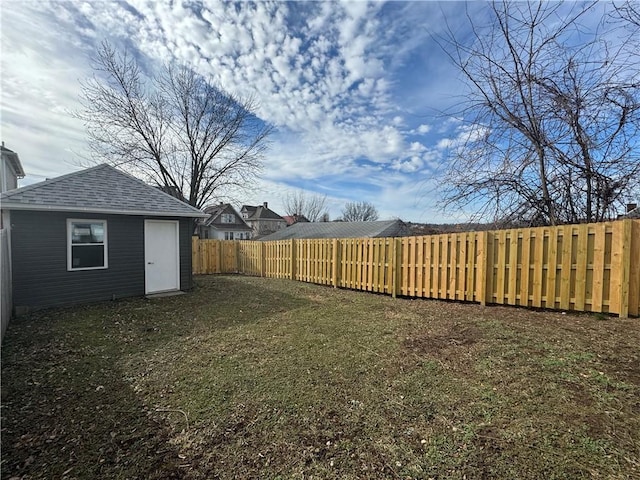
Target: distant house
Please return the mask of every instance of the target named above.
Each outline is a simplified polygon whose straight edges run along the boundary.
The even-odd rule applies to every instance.
[[[0,150],[1,154],[0,177],[0,193],[1,193],[18,188],[18,179],[24,178],[25,173],[17,153],[5,147],[3,141]]]
[[[631,204],[627,204],[625,214],[619,215],[618,214],[618,219],[640,219],[640,207],[636,204],[638,203],[629,203]]]
[[[261,238],[260,240],[265,241],[293,239],[334,238],[361,238],[394,237],[406,236],[410,235],[410,229],[400,220],[391,220],[387,221],[347,222],[337,222],[297,223],[287,228]]]
[[[296,223],[310,222],[304,215],[298,214],[293,214],[295,215],[291,215],[285,216],[283,217],[287,224],[287,226],[290,226]]]
[[[200,239],[236,240],[251,239],[252,228],[246,224],[239,213],[229,204],[222,203],[218,205],[206,207],[204,210],[208,217],[199,221],[197,227],[197,233]]]
[[[264,202],[262,206],[257,206],[243,205],[240,212],[243,220],[252,228],[253,234],[252,238],[258,238],[278,231],[286,227],[287,223],[284,218],[268,208],[268,203]]]
[[[191,241],[194,219],[208,216],[199,210],[108,165],[104,164],[4,193],[0,198],[6,225],[10,235],[13,293],[13,304],[16,312],[36,308],[84,303],[163,292],[186,290],[192,288]]]

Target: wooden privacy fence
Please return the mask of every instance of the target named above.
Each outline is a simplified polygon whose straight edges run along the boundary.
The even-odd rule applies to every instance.
[[[640,315],[640,220],[622,220],[613,222],[479,232],[470,232],[398,238],[332,239],[307,239],[266,242],[203,240],[193,237],[193,270],[195,274],[238,273],[275,278],[285,278],[337,287],[413,297],[470,301],[475,302],[568,310],[613,313],[623,317]]]

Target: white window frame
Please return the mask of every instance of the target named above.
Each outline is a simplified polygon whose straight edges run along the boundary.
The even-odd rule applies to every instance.
[[[221,213],[221,223],[226,224],[234,224],[236,223],[234,214],[223,213],[222,215]]]
[[[67,219],[67,271],[78,271],[93,270],[108,269],[108,241],[107,220],[101,219],[79,219],[73,218],[71,219]],[[74,268],[72,264],[72,246],[96,246],[98,245],[102,245],[104,250],[104,266]],[[74,244],[72,242],[72,227],[74,223],[99,223],[103,224],[104,234],[104,238],[102,243],[96,243]]]

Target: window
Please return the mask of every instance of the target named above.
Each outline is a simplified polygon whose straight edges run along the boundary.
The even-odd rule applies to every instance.
[[[221,217],[221,222],[224,223],[235,223],[235,215],[231,214],[222,214]]]
[[[103,269],[108,267],[107,239],[107,222],[103,220],[83,220],[67,219],[67,252],[68,256],[67,267],[68,271],[77,270]]]
[[[225,236],[225,240],[233,240],[234,238],[234,232],[224,232]]]

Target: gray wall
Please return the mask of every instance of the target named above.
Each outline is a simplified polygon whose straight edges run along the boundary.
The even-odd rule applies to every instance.
[[[85,303],[118,298],[144,295],[144,219],[153,217],[96,214],[84,212],[43,212],[15,210],[11,212],[13,295],[14,308],[56,306]],[[103,219],[107,221],[108,269],[67,272],[66,221],[69,218]],[[193,223],[191,219],[180,219],[180,235],[181,289],[188,290],[192,287],[191,258],[191,236]],[[161,218],[168,221],[172,218]]]
[[[193,285],[192,282],[193,277],[192,272],[192,238],[195,226],[193,219],[180,219],[179,233],[180,239],[180,274],[181,290],[187,291],[191,289]]]
[[[11,270],[9,240],[9,231],[6,229],[0,229],[0,292],[1,296],[0,301],[0,317],[1,329],[0,342],[4,337],[5,332],[12,314],[12,291]]]

